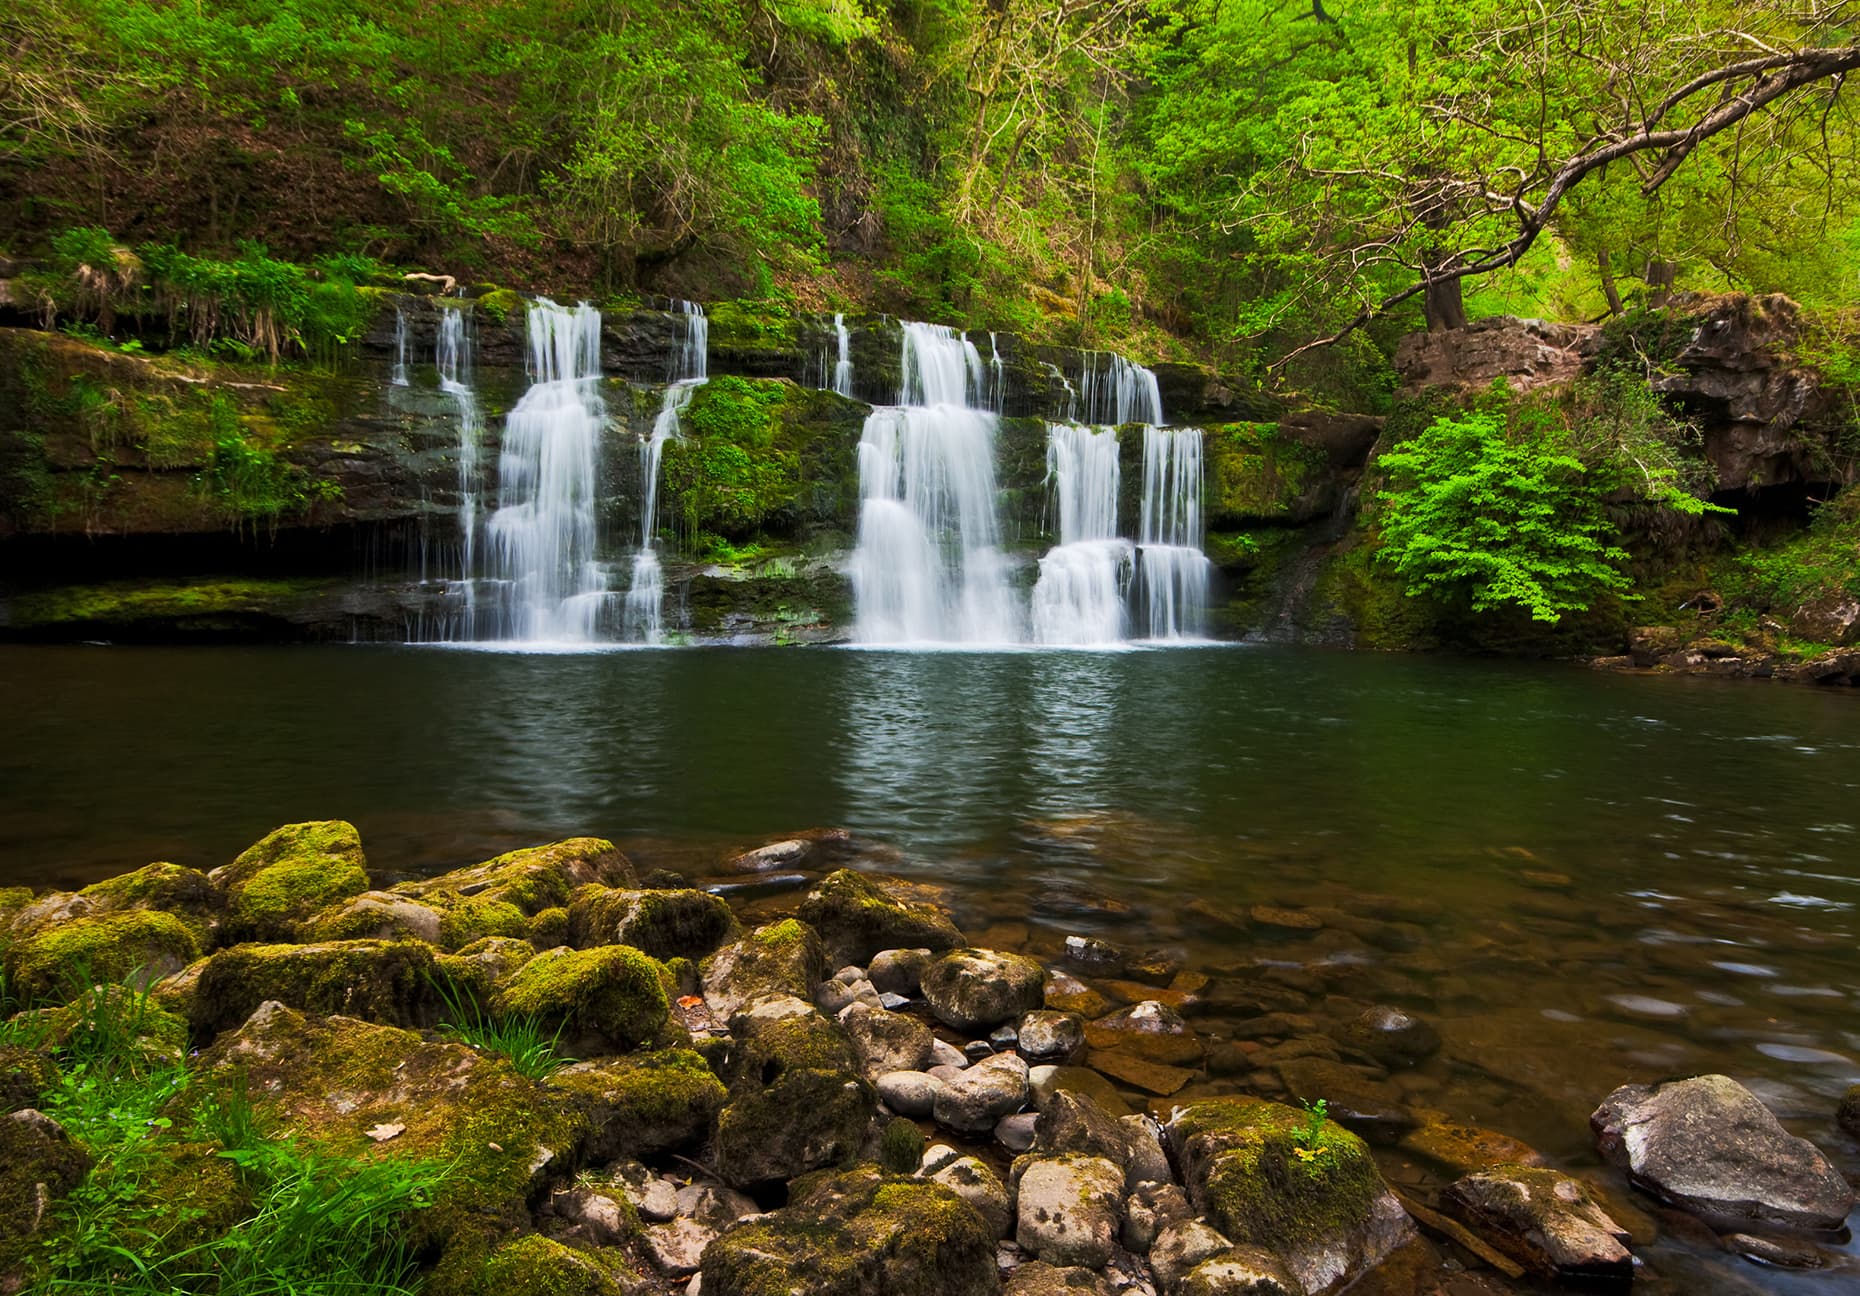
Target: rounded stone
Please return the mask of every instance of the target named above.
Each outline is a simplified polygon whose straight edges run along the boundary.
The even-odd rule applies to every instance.
[[[1002,1118],[996,1125],[994,1133],[996,1141],[1017,1154],[1028,1150],[1033,1146],[1038,1120],[1038,1113],[1016,1113]]]
[[[990,1029],[1043,1006],[1045,970],[1033,959],[1010,953],[978,949],[959,949],[934,962],[923,974],[921,988],[937,1018],[956,1029],[973,1032]]]
[[[878,1095],[888,1108],[899,1115],[914,1118],[929,1117],[932,1112],[936,1093],[942,1088],[942,1081],[926,1073],[917,1071],[894,1071],[879,1076],[875,1084]]]
[[[1018,1030],[1017,1050],[1031,1062],[1045,1062],[1062,1063],[1070,1060],[1083,1048],[1085,1039],[1083,1022],[1079,1015],[1042,1009],[1027,1014],[1021,1019]]]

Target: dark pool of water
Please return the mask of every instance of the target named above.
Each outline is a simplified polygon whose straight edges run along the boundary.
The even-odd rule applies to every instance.
[[[805,827],[840,824],[895,850],[889,868],[945,885],[967,931],[1041,950],[1079,929],[1138,945],[1171,945],[1233,982],[1272,977],[1310,990],[1307,1011],[1326,1022],[1379,997],[1421,1008],[1440,1025],[1447,1049],[1403,1082],[1413,1101],[1526,1138],[1562,1165],[1590,1165],[1586,1114],[1615,1084],[1718,1069],[1741,1079],[1853,1173],[1860,1151],[1830,1120],[1836,1097],[1860,1076],[1860,955],[1853,946],[1860,891],[1860,697],[1788,687],[1599,675],[1574,668],[1248,649],[998,654],[743,650],[535,654],[413,649],[0,649],[8,738],[0,748],[0,884],[76,885],[160,858],[212,868],[281,822],[340,816],[358,824],[378,878],[435,871],[564,834],[618,838],[641,861],[704,875],[728,849]],[[1653,1257],[1704,1273],[1661,1291],[1854,1290],[1856,1275],[1799,1278],[1699,1256],[1696,1247]],[[1217,933],[1186,906],[1194,899],[1306,907],[1343,915],[1320,932]],[[1361,940],[1346,927],[1365,918],[1412,923],[1413,940]]]

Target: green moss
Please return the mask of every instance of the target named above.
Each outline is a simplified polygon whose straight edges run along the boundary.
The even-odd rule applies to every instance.
[[[205,914],[213,909],[216,899],[212,884],[203,872],[169,863],[153,863],[141,869],[85,887],[78,893],[110,909],[157,909],[183,914]]]
[[[480,897],[467,897],[443,911],[440,928],[440,943],[443,948],[453,950],[488,936],[526,938],[530,930],[530,921],[516,905],[505,900]]]
[[[962,934],[948,918],[930,905],[899,900],[870,878],[844,868],[825,877],[801,903],[798,917],[819,932],[832,962],[864,964],[875,952],[891,948],[954,949],[964,944]]]
[[[276,1000],[297,1009],[323,1014],[337,1013],[395,1025],[430,1025],[436,1018],[438,1002],[432,983],[436,966],[433,948],[419,941],[354,940],[305,945],[247,944],[213,954],[197,980],[191,1019],[196,1030],[209,1035],[238,1026],[265,1000]]]
[[[394,892],[448,906],[465,898],[508,903],[531,917],[549,908],[567,906],[576,888],[591,883],[613,886],[630,884],[635,880],[630,863],[608,840],[593,838],[575,838],[509,852],[477,865],[394,887]]]
[[[788,350],[798,346],[798,322],[793,313],[782,303],[767,301],[720,301],[707,305],[706,312],[710,344],[715,348],[737,350]]]
[[[60,1070],[54,1058],[47,1052],[18,1045],[0,1045],[0,1112],[10,1112],[26,1108],[37,1108],[46,1095],[60,1082]]]
[[[579,1064],[554,1073],[546,1083],[568,1095],[586,1116],[590,1131],[590,1156],[598,1160],[646,1156],[700,1144],[707,1138],[725,1099],[725,1088],[701,1055],[689,1049],[675,1048],[594,1063]]]
[[[722,898],[691,889],[660,890],[586,889],[577,895],[568,912],[569,943],[581,947],[615,944],[631,945],[659,959],[680,955],[702,957],[738,931],[733,911]]]
[[[43,997],[78,977],[114,982],[136,975],[148,981],[181,969],[200,955],[199,940],[193,928],[179,917],[160,911],[129,910],[74,918],[13,942],[5,951],[4,962],[11,991],[26,999]]]
[[[491,287],[480,292],[472,300],[473,309],[487,317],[492,322],[499,325],[505,324],[513,314],[522,315],[526,309],[524,301],[520,294],[509,288]]]
[[[904,1117],[896,1117],[886,1124],[880,1138],[879,1162],[888,1171],[898,1174],[912,1174],[917,1170],[921,1162],[926,1141],[924,1134],[916,1123]]]
[[[13,627],[25,631],[67,628],[158,626],[188,628],[257,617],[278,617],[336,591],[345,582],[319,579],[285,580],[215,579],[177,583],[170,581],[121,581],[19,593],[9,603]]]
[[[515,972],[497,996],[496,1011],[537,1017],[562,1029],[569,1038],[598,1038],[622,1050],[656,1038],[666,1027],[669,1019],[668,974],[662,965],[641,951],[623,945],[580,951],[557,949],[543,952]]]
[[[5,887],[0,889],[0,926],[9,923],[14,915],[33,902],[34,894],[30,887]]]
[[[1301,497],[1314,486],[1329,465],[1324,451],[1281,438],[1276,423],[1239,423],[1210,428],[1203,439],[1208,466],[1210,520],[1218,527],[1231,527],[1250,521],[1271,521],[1287,517]]]
[[[35,1126],[0,1116],[0,1275],[16,1275],[37,1246],[35,1237],[44,1227],[43,1208],[44,1196],[55,1201],[80,1183],[89,1167],[89,1156],[71,1141],[50,1137]]]
[[[530,921],[527,937],[536,949],[551,949],[568,943],[568,909],[559,905],[539,911]]]
[[[1357,1227],[1386,1189],[1367,1147],[1356,1136],[1329,1121],[1315,1121],[1310,1114],[1263,1100],[1239,1098],[1197,1103],[1178,1113],[1170,1126],[1172,1141],[1183,1150],[1185,1177],[1195,1201],[1214,1226],[1235,1242],[1296,1249],[1319,1245]]]
[[[533,1233],[503,1244],[483,1255],[468,1247],[446,1255],[424,1288],[428,1296],[627,1296],[638,1289],[641,1278],[620,1251],[608,1248],[581,1250]]]
[[[213,877],[226,893],[228,916],[223,937],[227,942],[290,938],[300,923],[328,905],[370,889],[361,842],[355,827],[344,821],[321,821],[287,825],[264,837]]]

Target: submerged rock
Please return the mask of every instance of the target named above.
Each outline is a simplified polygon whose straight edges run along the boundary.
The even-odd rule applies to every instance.
[[[701,1268],[703,1296],[769,1296],[773,1293],[805,1292],[809,1296],[992,1296],[999,1291],[994,1236],[975,1209],[938,1183],[888,1176],[868,1165],[840,1173],[812,1175],[792,1185],[789,1206],[728,1230],[705,1251]]]
[[[568,908],[568,944],[582,949],[607,945],[630,945],[658,959],[677,957],[700,958],[737,934],[739,926],[727,901],[706,892],[688,889],[642,890],[587,887],[579,891]]]
[[[1383,1181],[1363,1141],[1333,1123],[1313,1121],[1306,1113],[1260,1099],[1229,1098],[1203,1101],[1178,1109],[1167,1127],[1191,1201],[1232,1242],[1266,1247],[1312,1296],[1343,1287],[1377,1265],[1415,1236],[1412,1222]]]
[[[345,821],[321,821],[287,825],[264,837],[230,863],[207,875],[224,896],[226,910],[222,938],[227,943],[252,940],[287,940],[295,937],[298,924],[334,903],[370,889],[358,830]]]
[[[1044,996],[1045,971],[1037,961],[1020,955],[981,949],[959,949],[934,962],[922,975],[921,990],[939,1021],[962,1031],[984,1031],[1041,1007]]]
[[[1381,1005],[1368,1009],[1345,1027],[1341,1037],[1343,1043],[1367,1055],[1386,1067],[1413,1065],[1439,1049],[1440,1041],[1437,1031],[1426,1022],[1392,1006]]]
[[[930,905],[898,899],[872,879],[846,868],[830,874],[804,898],[797,916],[818,931],[833,965],[855,963],[863,966],[879,951],[904,948],[952,949],[963,945],[962,934],[944,913]]]
[[[1626,1169],[1634,1183],[1680,1207],[1716,1220],[1752,1220],[1827,1230],[1840,1228],[1856,1202],[1853,1190],[1814,1145],[1787,1132],[1765,1106],[1743,1086],[1723,1075],[1706,1075],[1656,1086],[1628,1085],[1613,1091],[1590,1118],[1602,1155]]]
[[[1501,1166],[1464,1177],[1444,1189],[1440,1198],[1442,1212],[1461,1221],[1499,1250],[1535,1273],[1569,1282],[1629,1282],[1633,1276],[1633,1258],[1626,1246],[1627,1234],[1591,1197],[1580,1182],[1553,1169],[1516,1166]]]
[[[1202,1044],[1176,1010],[1154,999],[1145,999],[1086,1025],[1084,1034],[1094,1050],[1115,1049],[1150,1061],[1173,1065],[1199,1065],[1203,1055]]]

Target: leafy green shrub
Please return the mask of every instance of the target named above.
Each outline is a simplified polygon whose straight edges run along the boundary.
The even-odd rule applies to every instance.
[[[1510,440],[1503,414],[1474,411],[1459,417],[1439,417],[1415,439],[1381,455],[1378,466],[1391,477],[1391,488],[1380,493],[1380,559],[1406,580],[1408,595],[1469,600],[1475,612],[1510,604],[1526,609],[1535,620],[1555,623],[1564,612],[1585,610],[1602,592],[1627,590],[1630,581],[1615,564],[1626,561],[1625,551],[1607,541],[1610,530],[1598,493],[1576,456]]]

